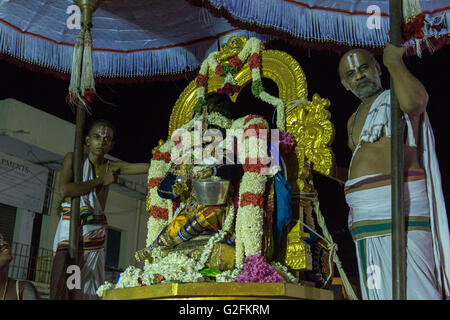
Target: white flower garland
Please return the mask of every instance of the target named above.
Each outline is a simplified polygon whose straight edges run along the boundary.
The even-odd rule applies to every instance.
[[[221,273],[216,276],[216,282],[220,283],[229,282],[235,282],[237,277],[239,276],[242,271],[242,269],[241,268],[237,268],[233,270],[228,270]]]
[[[104,292],[108,290],[111,290],[115,288],[115,286],[114,284],[107,281],[97,289],[96,294],[101,297],[102,297]]]
[[[203,281],[203,277],[196,268],[197,264],[195,260],[179,252],[175,252],[168,254],[165,258],[160,258],[152,263],[145,265],[142,280],[143,285],[151,285],[154,280],[154,276],[160,274],[165,278],[165,281],[188,282],[199,282]]]
[[[273,96],[269,94],[264,90],[263,90],[258,97],[263,101],[277,107],[277,128],[285,132],[285,105],[282,99]],[[258,39],[254,37],[248,39],[244,47],[238,55],[238,57],[244,64],[250,56],[255,53],[260,56],[260,50],[263,43]],[[218,65],[217,58],[219,51],[210,53],[207,59],[202,64],[200,68],[199,74],[205,77],[207,76],[209,67],[214,73]],[[205,86],[199,86],[197,89],[197,100],[200,101],[205,99],[206,90]],[[261,68],[255,68],[251,70],[253,82],[261,79]],[[237,83],[234,78],[229,72],[225,78],[223,85],[228,82],[233,84]]]
[[[229,119],[217,112],[213,112],[209,114],[207,120],[208,120],[208,124],[215,125],[224,129],[228,129],[231,128],[233,122]]]
[[[298,283],[298,279],[289,272],[287,267],[278,262],[270,262],[271,265],[275,270],[285,281],[285,282],[290,283],[296,284]]]
[[[236,267],[242,270],[245,257],[262,253],[263,220],[264,210],[251,204],[241,207],[242,195],[248,192],[257,196],[264,194],[267,178],[267,176],[254,172],[244,172],[239,191],[239,205],[238,214],[236,220]],[[244,128],[244,130],[255,124],[263,124],[268,129],[268,123],[263,119],[258,117],[245,122],[248,116],[243,119],[236,120],[237,124]],[[248,146],[254,137],[246,138],[246,143],[245,158],[247,159],[250,155]],[[256,141],[258,145],[263,145],[268,146],[261,139],[257,138]],[[258,158],[262,154],[257,154]]]

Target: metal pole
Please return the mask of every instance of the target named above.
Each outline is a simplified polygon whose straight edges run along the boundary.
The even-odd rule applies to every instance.
[[[403,139],[404,125],[402,119],[402,113],[395,92],[392,77],[390,81],[391,93],[391,130],[392,134],[391,141],[391,164],[392,186],[392,262],[393,300],[406,300],[406,237],[405,220],[403,208],[403,170],[404,164],[403,153]],[[391,44],[401,47],[402,0],[390,0],[390,34]]]

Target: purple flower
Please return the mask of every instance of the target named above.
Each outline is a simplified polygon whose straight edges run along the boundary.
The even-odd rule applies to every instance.
[[[254,255],[252,256],[248,256],[244,261],[244,266],[243,270],[239,276],[237,277],[236,282],[257,282],[274,283],[278,283],[283,282],[282,278],[265,259],[262,255]]]
[[[239,92],[240,88],[240,86],[238,85],[234,85],[228,82],[222,87],[224,88],[219,88],[217,91],[218,94],[222,94],[226,95],[231,96],[236,92]]]
[[[282,131],[281,130],[279,134],[280,144],[280,151],[281,155],[285,156],[292,152],[296,145],[296,141],[295,140],[289,132]]]

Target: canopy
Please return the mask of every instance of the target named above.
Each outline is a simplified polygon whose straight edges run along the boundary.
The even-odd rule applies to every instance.
[[[224,16],[232,25],[251,30],[285,37],[289,36],[294,43],[304,40],[318,43],[317,47],[330,47],[330,43],[340,45],[374,47],[384,46],[389,40],[389,0],[276,0],[239,0],[186,0],[190,3],[207,8],[217,16]],[[440,40],[440,46],[448,41],[448,35],[449,31],[448,20],[450,12],[450,0],[415,0],[410,2],[420,6],[425,16],[424,36],[436,44],[436,39]],[[376,25],[377,15],[379,19],[379,25]]]
[[[174,76],[195,70],[211,51],[215,51],[232,35],[255,36],[265,41],[278,37],[288,39],[296,44],[313,45],[330,50],[333,45],[380,47],[388,41],[388,0],[375,1],[371,0],[350,1],[308,0],[301,1],[293,0],[186,0],[104,0],[94,13],[92,33],[94,74],[96,78],[120,77],[125,78]],[[0,0],[0,56],[15,58],[32,66],[54,71],[60,76],[69,78],[72,62],[74,41],[79,30],[68,28],[67,21],[71,14],[68,8],[73,4],[73,0]],[[425,36],[443,43],[449,40],[448,16],[450,11],[450,1],[421,0],[421,5],[426,17]],[[380,28],[369,29],[366,22],[373,14],[366,9],[376,4],[380,9]]]
[[[233,27],[224,18],[215,18],[205,9],[193,6],[184,1],[172,0],[149,1],[145,0],[117,0],[102,3],[93,15],[93,26],[92,31],[94,76],[99,77],[132,77],[173,74],[188,71],[197,67],[207,57],[208,53],[214,51],[232,35],[256,36],[253,32],[246,31]],[[68,28],[67,21],[71,14],[66,11],[73,4],[73,0],[0,0],[0,52],[38,66],[49,68],[61,73],[66,73],[68,79],[72,65],[74,40],[80,30]]]

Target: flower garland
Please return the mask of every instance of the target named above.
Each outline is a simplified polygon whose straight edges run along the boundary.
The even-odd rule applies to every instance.
[[[146,208],[150,215],[147,225],[148,229],[147,239],[146,244],[148,248],[163,229],[172,219],[170,215],[172,208],[172,200],[168,199],[162,199],[157,192],[157,187],[169,171],[171,164],[171,151],[175,146],[176,135],[173,140],[169,140],[162,144],[155,152],[152,158],[148,174],[148,190],[146,202]],[[213,112],[208,115],[208,123],[218,126],[225,129],[229,129],[232,125],[232,121],[219,113]],[[187,130],[192,130],[196,122],[201,120],[201,116],[197,115],[187,123],[180,128]],[[188,152],[187,156],[192,156]]]
[[[234,220],[234,206],[230,204],[230,209],[222,229],[212,237],[208,241],[204,249],[198,262],[191,258],[181,253],[177,252],[170,253],[166,257],[162,257],[162,252],[160,246],[152,250],[153,263],[145,263],[144,270],[130,266],[121,274],[119,282],[115,285],[109,282],[105,282],[97,291],[97,295],[102,296],[104,291],[118,288],[135,287],[145,285],[151,285],[161,281],[155,281],[155,275],[160,280],[182,282],[200,282],[204,281],[204,277],[199,271],[203,269],[212,252],[214,245],[222,240],[232,227]],[[180,212],[177,209],[175,216]]]
[[[173,140],[168,140],[155,150],[149,167],[147,185],[148,183],[148,190],[146,200],[146,210],[149,212],[150,216],[147,224],[148,230],[146,242],[146,246],[149,247],[163,229],[171,220],[169,216],[172,209],[173,202],[169,199],[162,199],[157,192],[157,188],[168,172],[171,166],[171,150],[176,146]],[[199,121],[199,117],[195,117],[181,127],[186,130],[190,130],[193,128],[195,121]]]
[[[227,129],[231,128],[233,122],[229,119],[217,112],[213,112],[209,114],[207,120],[208,120],[208,124],[213,125],[215,125],[222,128]]]
[[[285,282],[290,283],[296,284],[298,283],[298,279],[289,272],[287,267],[278,262],[275,261],[270,263],[271,265],[279,275],[283,278]]]
[[[238,268],[242,268],[245,255],[261,254],[262,246],[263,200],[262,196],[265,190],[266,176],[260,174],[261,167],[267,167],[256,161],[256,165],[252,164],[249,156],[252,143],[258,145],[259,155],[263,155],[268,143],[258,138],[259,129],[269,129],[268,124],[262,117],[253,115],[238,119],[230,124],[229,120],[217,113],[213,113],[208,116],[208,121],[225,128],[243,128],[245,133],[251,132],[244,130],[254,129],[258,136],[246,136],[244,144],[237,144],[244,149],[238,152],[245,155],[244,173],[239,193],[239,205],[236,223],[236,235],[238,239],[236,243],[236,261]],[[169,208],[172,200],[162,200],[157,193],[157,184],[149,184],[150,214],[148,225],[147,247],[151,244],[162,230],[169,222]],[[149,172],[149,181],[161,181],[170,167],[170,163],[163,162],[159,158],[167,159],[167,155],[160,155],[156,154],[152,161]],[[209,256],[214,244],[222,239],[228,229],[224,227],[223,233],[219,232],[211,238],[200,260],[200,265],[204,264]],[[157,152],[168,152],[174,145],[172,141],[167,141]],[[235,219],[231,209],[227,219]],[[194,126],[192,121],[183,127],[188,128]]]
[[[148,230],[147,239],[146,243],[147,247],[152,243],[167,224],[169,213],[169,206],[172,204],[166,199],[162,199],[157,192],[157,187],[164,178],[170,167],[170,151],[174,145],[173,141],[170,140],[165,143],[155,152],[151,161],[148,176],[148,190],[146,202],[146,208],[150,215],[147,226]]]
[[[270,129],[267,123],[261,116],[251,115],[238,119],[233,122],[217,113],[213,113],[208,116],[208,123],[217,125],[223,128],[240,129],[244,130],[244,144],[238,144],[240,155],[245,154],[244,171],[239,191],[239,203],[236,218],[236,269],[224,272],[216,278],[218,282],[225,282],[234,281],[242,271],[245,257],[256,255],[261,255],[262,249],[263,223],[264,212],[263,207],[264,201],[263,196],[267,180],[267,176],[261,174],[261,169],[268,166],[261,163],[261,156],[267,156],[267,138],[259,135],[259,129]],[[202,279],[199,271],[204,268],[205,263],[209,258],[215,243],[221,242],[230,229],[235,219],[234,206],[230,206],[230,210],[225,221],[223,229],[210,238],[201,255],[200,259],[192,267],[197,273],[180,274],[176,276],[160,269],[167,262],[161,255],[159,247],[152,251],[152,255],[155,259],[153,264],[146,264],[146,268],[153,268],[151,272],[159,272],[166,280],[170,279],[178,281],[196,282]],[[171,203],[170,199],[163,204],[153,200],[160,197],[157,193],[154,195],[150,194],[150,204],[167,209],[166,219],[159,219],[151,215],[148,223],[149,230],[147,242],[147,247],[151,244],[160,232],[178,213],[182,206],[170,217],[168,208]],[[155,168],[152,163],[149,178],[149,182],[156,177],[166,176],[168,168],[158,163],[159,159],[164,157],[155,158]],[[173,147],[175,143],[165,142],[158,151],[168,153],[169,147]],[[187,129],[193,128],[195,120],[199,120],[199,115],[183,127]],[[179,253],[177,263],[181,263],[187,259]],[[255,145],[257,150],[256,159],[252,157],[251,153]],[[154,185],[150,190],[156,189],[158,185]],[[142,282],[147,283],[147,279]]]
[[[241,155],[243,150],[245,155],[245,160],[243,168],[244,172],[239,190],[239,204],[236,221],[236,267],[242,270],[245,257],[262,253],[262,246],[264,207],[264,201],[263,196],[265,189],[267,180],[267,176],[261,174],[261,170],[268,166],[261,163],[261,156],[266,154],[266,150],[261,150],[261,146],[267,148],[267,141],[263,141],[258,133],[260,129],[268,129],[268,124],[261,116],[250,115],[237,120],[233,124],[232,129],[236,126],[244,127],[244,150],[238,145],[242,149],[237,151]],[[250,159],[251,145],[257,145],[259,153],[256,159]],[[251,128],[256,136],[249,135]]]
[[[285,132],[285,105],[282,99],[273,96],[265,92],[261,77],[261,56],[260,51],[263,43],[257,38],[249,38],[244,47],[238,55],[231,58],[228,63],[220,64],[217,61],[218,51],[210,53],[207,58],[202,64],[196,80],[197,96],[196,113],[201,112],[202,106],[206,104],[205,95],[207,89],[208,79],[207,73],[209,69],[213,70],[218,75],[225,76],[225,80],[223,85],[217,92],[221,94],[226,94],[230,96],[239,91],[240,87],[236,83],[233,75],[243,67],[244,63],[248,60],[249,65],[252,75],[252,93],[257,98],[276,107],[277,109],[277,128]]]

